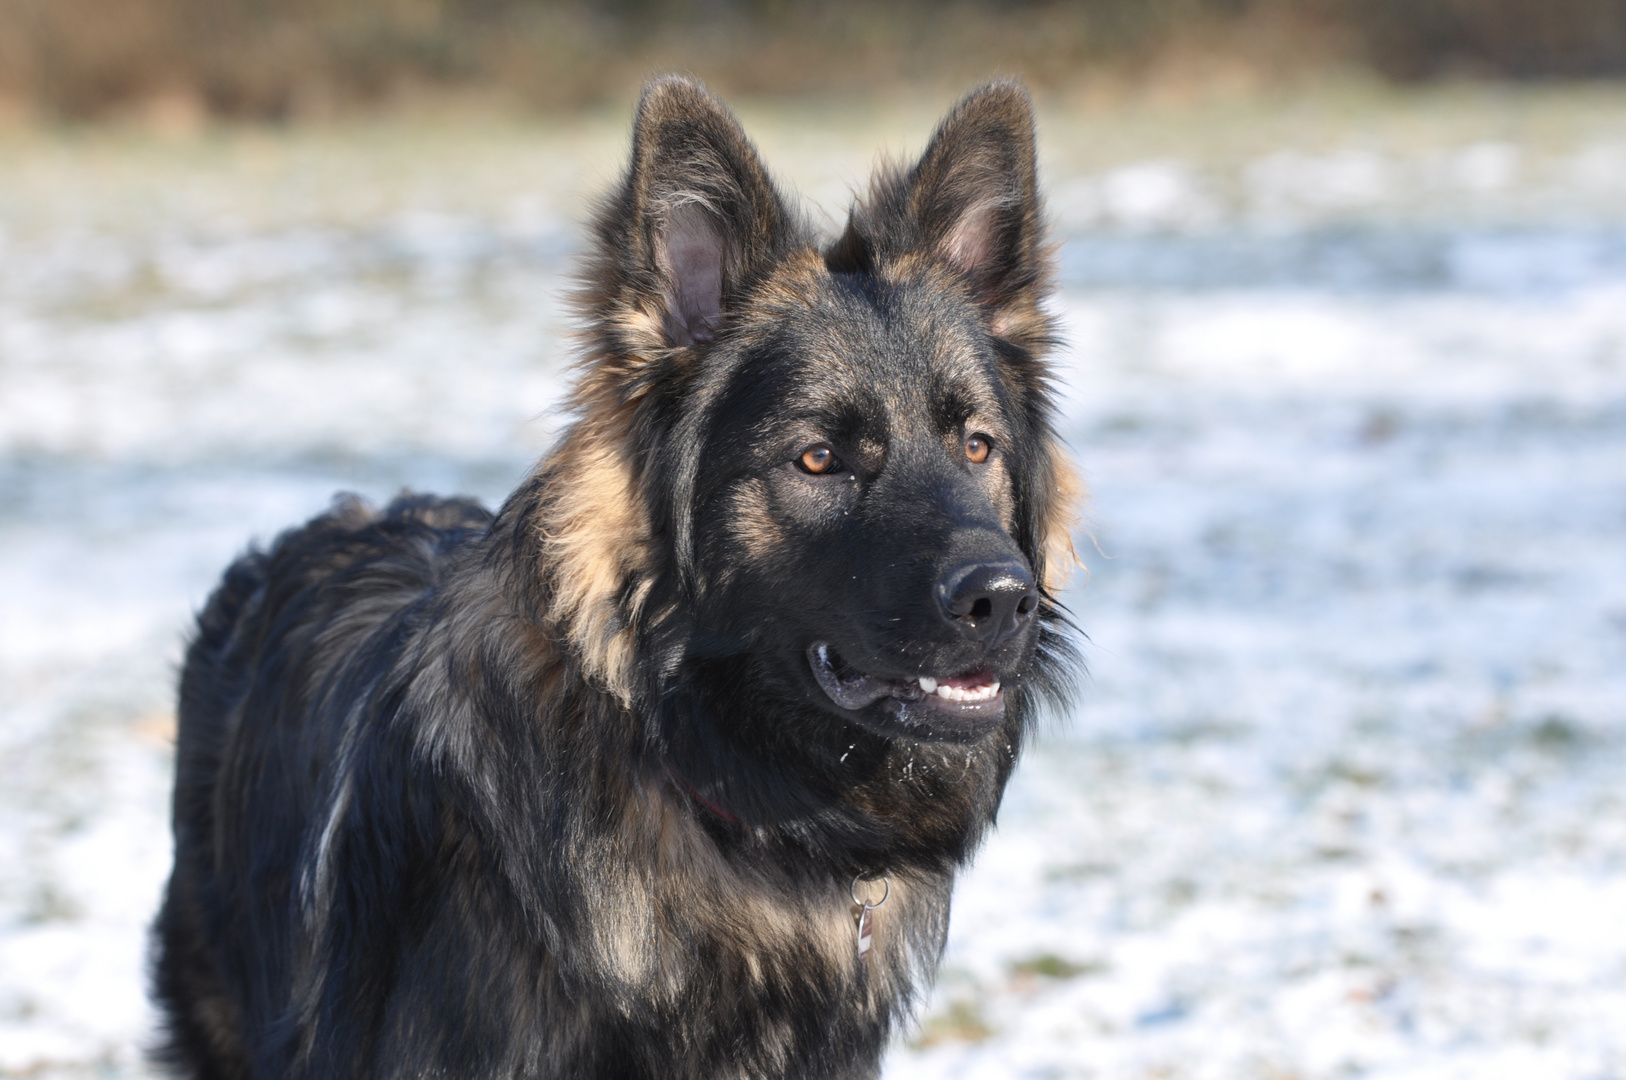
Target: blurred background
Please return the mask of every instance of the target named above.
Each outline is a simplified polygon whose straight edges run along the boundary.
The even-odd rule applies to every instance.
[[[404,486],[502,499],[558,430],[572,321],[563,303],[585,206],[623,167],[631,105],[644,78],[669,69],[696,73],[734,104],[776,174],[834,230],[880,154],[914,154],[954,97],[989,75],[1019,75],[1036,94],[1044,182],[1060,250],[1062,428],[1094,489],[1081,572],[1065,598],[1088,635],[1089,678],[1075,713],[1052,720],[1013,781],[997,832],[959,891],[943,978],[918,1027],[890,1053],[887,1077],[1337,1078],[1626,1078],[1626,100],[1626,2],[1604,0],[1087,0],[1080,3],[436,0],[0,0],[0,1077],[141,1077],[154,1019],[143,997],[144,936],[167,866],[174,677],[189,619],[233,554],[322,509],[341,488],[381,501]]]

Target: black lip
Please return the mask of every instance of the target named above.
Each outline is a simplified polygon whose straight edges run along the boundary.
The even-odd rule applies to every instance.
[[[969,742],[980,738],[1002,721],[1005,708],[1004,686],[991,700],[978,702],[957,702],[924,693],[916,679],[890,679],[839,666],[827,642],[816,642],[807,649],[808,662],[816,681],[830,701],[861,725],[887,737],[909,737],[936,741]]]

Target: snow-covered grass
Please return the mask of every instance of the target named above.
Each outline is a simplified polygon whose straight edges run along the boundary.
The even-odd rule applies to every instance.
[[[1051,185],[1063,234],[1064,428],[1095,493],[1071,604],[1091,670],[1077,711],[1053,721],[1017,773],[997,833],[960,889],[943,979],[918,1031],[893,1051],[888,1077],[1626,1077],[1626,446],[1626,142],[1626,105],[1587,99],[1573,128],[1471,125],[1447,109],[1419,134],[1403,100],[1332,118],[1307,142],[1274,120],[1181,144],[1176,120],[1148,118],[1112,152],[1085,138],[1134,125],[1050,118]],[[166,870],[172,677],[187,619],[233,552],[317,511],[341,487],[382,499],[403,485],[501,498],[556,429],[568,324],[561,302],[580,201],[620,164],[616,130],[258,135],[171,148],[138,140],[10,139],[0,189],[0,802],[0,1076],[138,1076],[153,1019],[142,997],[143,934]],[[850,127],[764,111],[757,117],[769,157],[835,212],[877,139],[918,145],[925,123],[873,113]]]

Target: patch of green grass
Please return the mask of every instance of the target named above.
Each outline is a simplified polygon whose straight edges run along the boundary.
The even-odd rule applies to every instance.
[[[1050,868],[1045,871],[1045,881],[1050,882],[1075,882],[1110,877],[1118,870],[1115,864],[1084,862]]]
[[[1563,715],[1551,714],[1542,719],[1531,734],[1531,740],[1541,750],[1551,753],[1565,753],[1575,751],[1584,740],[1584,734],[1573,721]]]
[[[1340,758],[1332,761],[1327,768],[1327,779],[1334,781],[1341,781],[1363,788],[1378,786],[1384,779],[1382,772],[1375,768]]]
[[[28,924],[34,924],[75,921],[83,916],[83,911],[73,900],[50,882],[44,882],[38,886],[30,897],[23,913],[23,921]]]
[[[946,1043],[980,1043],[995,1034],[995,1030],[986,1019],[977,1003],[961,999],[952,1002],[944,1012],[935,1014],[927,1019],[913,1042],[914,1047],[922,1049]]]
[[[1007,969],[1012,977],[1034,976],[1052,979],[1066,979],[1099,973],[1105,969],[1105,965],[1098,962],[1076,962],[1051,953],[1043,953],[1014,962]]]

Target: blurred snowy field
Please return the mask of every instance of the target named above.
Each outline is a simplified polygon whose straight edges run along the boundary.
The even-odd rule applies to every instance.
[[[1272,115],[1121,138],[1062,114],[1045,117],[1049,186],[1062,239],[1064,428],[1095,493],[1081,574],[1067,600],[1089,636],[1090,675],[1077,713],[1054,722],[1017,772],[998,832],[959,891],[944,976],[918,1031],[892,1053],[888,1077],[1626,1078],[1626,99],[1547,104],[1512,123],[1469,110],[1417,122],[1405,103],[1380,102],[1295,125]],[[569,324],[562,301],[581,203],[621,165],[620,119],[573,128],[230,136],[172,145],[137,137],[0,136],[0,813],[0,1076],[139,1076],[153,1018],[142,996],[143,935],[167,867],[172,684],[187,620],[235,551],[321,509],[338,488],[384,499],[402,486],[502,498],[556,431]],[[748,116],[772,165],[835,216],[878,145],[919,146],[931,114],[825,118]]]

